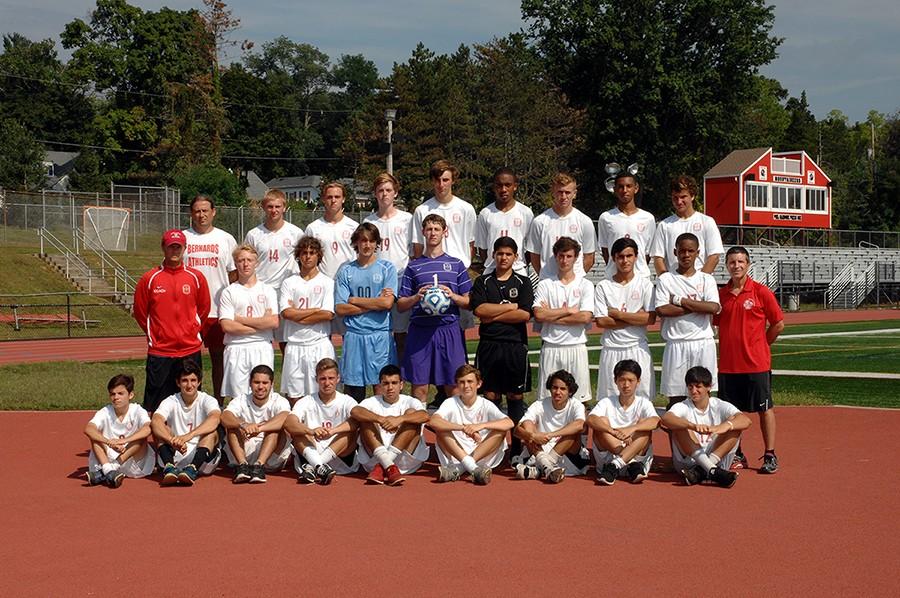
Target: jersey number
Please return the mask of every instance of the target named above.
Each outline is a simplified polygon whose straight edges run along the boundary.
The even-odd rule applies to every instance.
[[[333,241],[335,242],[332,242],[332,249],[334,254],[336,255],[338,254],[339,246],[337,241]]]
[[[280,254],[278,249],[269,249],[268,254],[268,260],[271,262],[278,262],[279,260]]]
[[[363,287],[357,287],[356,297],[371,298],[371,287]]]
[[[246,317],[250,318],[253,317],[253,307],[251,306],[247,306],[246,311]]]
[[[501,230],[499,235],[500,237],[504,237],[509,236],[508,233],[508,229],[505,229]]]
[[[390,246],[390,239],[386,238],[382,240],[382,243],[383,251],[388,251]]]
[[[297,309],[306,309],[308,304],[308,298],[306,297],[301,297],[297,299]]]

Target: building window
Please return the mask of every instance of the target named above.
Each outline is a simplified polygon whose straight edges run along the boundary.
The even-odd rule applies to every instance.
[[[773,189],[773,197],[772,208],[779,209],[802,210],[802,189],[795,187],[787,187],[775,186]]]
[[[806,209],[809,211],[813,211],[826,212],[826,189],[807,189],[807,202]]]
[[[801,174],[801,161],[791,159],[772,157],[772,171],[776,173],[799,175]]]
[[[746,183],[745,188],[745,207],[750,208],[764,208],[768,207],[768,185],[764,185],[751,183]]]

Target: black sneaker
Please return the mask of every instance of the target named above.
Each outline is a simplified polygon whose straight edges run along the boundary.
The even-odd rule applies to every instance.
[[[329,465],[324,463],[315,467],[315,474],[317,483],[321,485],[329,485],[332,481],[336,473],[334,469]]]
[[[639,483],[647,477],[643,463],[637,462],[628,463],[626,470],[626,479],[632,483]]]
[[[266,483],[266,475],[264,467],[262,464],[257,463],[253,465],[248,467],[250,471],[250,483]]]
[[[237,484],[241,483],[245,483],[251,480],[251,472],[249,463],[241,463],[237,465],[233,479],[233,483]]]
[[[686,484],[688,486],[700,484],[707,479],[707,473],[698,465],[693,465],[693,466],[680,470]]]
[[[106,481],[107,485],[111,488],[119,488],[122,484],[125,478],[126,477],[124,473],[117,469],[111,472],[106,477]]]
[[[768,453],[768,452],[764,454],[763,459],[764,462],[762,466],[759,470],[759,473],[766,474],[773,474],[777,472],[778,468],[778,461],[776,455],[773,453]]]
[[[709,475],[710,480],[721,487],[728,488],[732,487],[735,483],[738,476],[737,472],[718,467],[716,467],[710,470]]]
[[[298,473],[298,483],[311,484],[315,483],[317,479],[314,466],[308,463],[304,463],[300,466],[300,470]]]
[[[598,484],[613,485],[618,476],[618,470],[614,464],[610,462],[605,464],[602,469],[598,474],[597,481]]]
[[[86,473],[86,478],[90,486],[94,486],[108,483],[107,480],[101,469],[93,470],[89,469]]]

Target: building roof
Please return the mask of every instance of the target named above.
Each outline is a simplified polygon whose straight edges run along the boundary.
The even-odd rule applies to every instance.
[[[247,185],[245,191],[248,199],[262,199],[269,188],[254,171],[246,171]]]
[[[732,176],[740,176],[751,166],[767,153],[771,151],[771,148],[752,148],[733,151],[714,166],[705,174],[705,178],[712,178]]]
[[[309,175],[307,176],[281,177],[272,179],[265,183],[269,189],[275,188],[281,189],[290,188],[319,188],[323,177],[316,175]]]
[[[50,151],[45,151],[44,160],[60,166],[67,164],[77,158],[80,152]]]

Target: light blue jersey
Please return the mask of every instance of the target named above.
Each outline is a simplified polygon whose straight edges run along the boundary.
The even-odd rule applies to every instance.
[[[349,303],[350,297],[378,298],[385,288],[392,288],[396,297],[398,293],[398,280],[396,268],[389,261],[378,259],[367,267],[360,266],[357,260],[348,261],[341,265],[336,275],[335,304]],[[376,332],[390,332],[392,328],[390,309],[382,311],[369,311],[361,314],[343,317],[347,332],[366,334]]]

